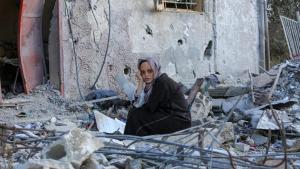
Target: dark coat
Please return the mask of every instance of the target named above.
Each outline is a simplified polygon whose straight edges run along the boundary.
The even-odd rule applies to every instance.
[[[139,136],[158,134],[164,134],[173,132],[185,129],[191,126],[191,116],[188,110],[188,104],[180,88],[180,85],[170,78],[165,74],[161,74],[155,81],[153,85],[152,90],[147,102],[143,106],[138,108],[134,108],[129,112],[125,129],[125,134],[134,135],[141,135]]]

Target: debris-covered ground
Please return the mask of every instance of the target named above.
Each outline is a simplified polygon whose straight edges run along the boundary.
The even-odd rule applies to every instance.
[[[255,76],[249,71],[249,81],[245,83],[234,82],[217,74],[205,77],[201,87],[193,100],[191,109],[193,124],[191,128],[171,134],[141,137],[122,135],[125,125],[127,112],[130,106],[126,100],[120,99],[114,91],[98,90],[87,96],[88,101],[82,102],[68,101],[62,98],[59,93],[48,85],[40,86],[28,95],[24,94],[6,98],[4,104],[1,105],[0,143],[1,149],[1,166],[8,168],[96,168],[132,168],[136,169],[143,168],[291,168],[300,168],[300,107],[299,103],[300,91],[300,61],[293,60],[275,66],[270,70]],[[187,98],[191,99],[188,95],[190,90],[187,90]]]

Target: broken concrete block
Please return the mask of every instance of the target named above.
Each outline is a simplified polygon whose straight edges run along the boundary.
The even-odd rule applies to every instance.
[[[125,169],[142,169],[142,161],[138,159],[133,159],[135,160],[128,160],[126,165]]]
[[[52,122],[44,126],[48,130],[54,130],[60,132],[68,132],[73,129],[77,128],[77,125],[69,120],[70,119],[64,119],[60,121],[55,120],[55,121],[56,122]],[[51,121],[54,121],[54,119],[51,118]]]
[[[230,97],[239,96],[248,93],[250,91],[249,87],[243,86],[219,86],[215,88],[209,88],[208,91],[210,96],[215,98],[224,97]]]
[[[290,148],[286,151],[291,152],[299,152],[300,150],[300,139],[297,139],[293,144],[291,147],[292,148]]]
[[[97,162],[106,166],[108,165],[108,160],[107,159],[103,154],[99,153],[95,153],[91,155],[91,158],[93,158],[97,160]]]
[[[241,112],[243,112],[245,111],[253,108],[256,107],[252,102],[250,97],[248,95],[244,95],[240,100],[240,96],[234,97],[229,98],[222,102],[222,108],[223,112],[228,113],[235,105],[235,110],[237,110]]]
[[[262,129],[269,130],[267,129],[274,130],[279,130],[279,127],[275,119],[276,118],[279,123],[283,123],[284,127],[287,127],[291,125],[292,124],[288,117],[286,112],[284,111],[273,110],[274,111],[272,114],[272,110],[265,110],[264,111],[261,118],[260,119],[256,127],[256,129]],[[275,118],[273,115],[274,112]]]
[[[76,169],[79,168],[83,161],[84,161],[95,151],[102,147],[103,147],[103,143],[98,139],[94,138],[91,134],[86,131],[84,131],[79,129],[75,129],[71,131],[61,139],[51,144],[48,148],[48,149],[43,152],[43,158],[47,159],[51,159],[58,160],[66,162],[70,162]]]
[[[16,169],[74,169],[71,163],[65,162],[49,159],[41,159],[37,160],[30,160],[24,164],[20,164],[14,167]]]
[[[268,138],[264,136],[256,134],[254,134],[250,137],[254,140],[255,145],[258,146],[265,144],[268,142]]]
[[[220,144],[222,144],[226,142],[234,140],[234,131],[233,124],[230,122],[226,122],[222,127],[221,131],[217,137],[216,137],[217,131],[218,133],[219,128],[211,129],[213,128],[207,128],[203,129],[202,133],[200,133],[201,135],[201,137],[199,141],[200,142],[200,146],[204,148],[207,148],[211,146],[212,141],[214,141],[214,144],[213,143],[213,148],[216,148],[220,146]],[[215,137],[217,140],[216,142],[213,138]]]
[[[127,161],[132,160],[132,158],[128,156],[114,155],[113,153],[111,156],[110,154],[108,158],[113,158],[109,161],[109,165],[116,166],[118,168],[125,168],[127,163]]]
[[[300,168],[300,160],[296,160],[291,162],[293,163],[291,165],[295,168]]]
[[[287,148],[291,148],[295,145],[298,140],[286,139],[286,144]]]
[[[275,80],[276,76],[271,76],[265,73],[263,73],[253,78],[253,86],[259,88],[264,87],[268,85],[272,85],[270,84]]]
[[[238,143],[236,143],[235,146],[237,149],[243,152],[248,152],[250,149],[250,145],[240,142]]]
[[[81,166],[80,165],[80,169],[104,169],[105,167],[101,164],[99,164],[97,160],[91,157],[89,158],[83,162]]]
[[[210,99],[204,95],[203,95],[199,92],[198,92],[193,104],[192,103],[191,112],[192,121],[198,121],[203,122],[203,119],[207,117],[209,113],[212,109],[212,103]]]
[[[292,131],[294,131],[299,134],[300,132],[300,124],[297,124],[295,123],[290,126],[290,127]]]

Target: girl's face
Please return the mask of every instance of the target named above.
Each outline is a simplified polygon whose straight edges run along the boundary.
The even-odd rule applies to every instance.
[[[149,63],[147,62],[143,62],[140,67],[140,73],[144,82],[147,84],[151,83],[154,79],[154,72],[151,67]]]

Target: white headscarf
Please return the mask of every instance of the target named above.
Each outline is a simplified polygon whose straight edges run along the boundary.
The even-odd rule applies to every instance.
[[[152,82],[148,84],[145,85],[144,92],[144,103],[146,103],[147,102],[152,90],[153,85],[155,81],[161,74],[160,69],[161,71],[161,66],[159,62],[158,58],[154,57],[144,57],[146,58],[142,58],[138,60],[138,68],[140,71],[141,64],[145,62],[149,63],[149,64],[152,69],[154,74],[154,78]]]

